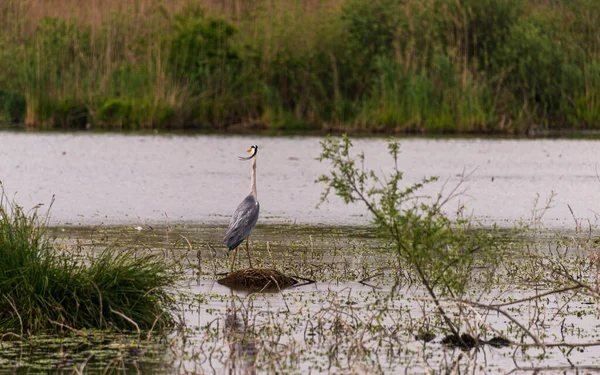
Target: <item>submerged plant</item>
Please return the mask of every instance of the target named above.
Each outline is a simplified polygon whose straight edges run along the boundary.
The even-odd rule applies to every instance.
[[[499,236],[496,230],[477,230],[472,227],[471,219],[463,215],[464,208],[459,207],[455,218],[444,212],[444,206],[453,198],[457,196],[458,186],[448,195],[438,194],[435,199],[422,199],[421,191],[424,186],[437,180],[437,177],[429,177],[406,187],[402,186],[403,173],[398,169],[399,143],[393,139],[388,142],[389,153],[392,159],[392,170],[388,175],[380,177],[373,171],[364,169],[364,154],[360,153],[355,155],[351,153],[352,141],[345,135],[341,138],[328,137],[322,143],[322,152],[318,160],[330,162],[332,169],[329,174],[320,176],[317,182],[326,183],[326,188],[321,197],[321,204],[333,192],[344,200],[345,204],[356,203],[363,204],[372,217],[372,221],[381,237],[388,241],[391,249],[397,254],[401,267],[414,276],[433,300],[452,334],[458,335],[459,328],[448,316],[439,302],[439,297],[443,295],[455,296],[463,293],[473,274],[473,267],[477,261],[484,261],[488,267],[494,268],[491,262],[499,257]]]
[[[83,329],[88,328],[149,329],[167,326],[173,323],[171,299],[167,291],[178,279],[169,262],[150,254],[137,254],[131,250],[120,250],[109,247],[98,255],[77,253],[73,251],[57,249],[46,234],[47,216],[39,216],[37,208],[29,212],[2,196],[0,209],[0,330],[32,334],[42,330]]]

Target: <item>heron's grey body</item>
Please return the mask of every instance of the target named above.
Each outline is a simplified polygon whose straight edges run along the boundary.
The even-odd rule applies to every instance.
[[[230,251],[238,247],[248,236],[258,220],[260,207],[259,203],[251,192],[239,205],[235,211],[230,221],[228,229],[225,236],[225,241],[227,246]]]
[[[249,194],[239,205],[232,216],[224,240],[229,250],[234,250],[231,268],[231,272],[233,272],[237,251],[237,247],[246,239],[246,249],[248,256],[250,267],[252,269],[252,265],[248,243],[250,233],[258,220],[260,207],[257,200],[256,177],[256,155],[258,150],[258,146],[254,145],[247,152],[255,151],[249,158],[240,158],[240,160],[248,160],[252,159],[251,190]]]

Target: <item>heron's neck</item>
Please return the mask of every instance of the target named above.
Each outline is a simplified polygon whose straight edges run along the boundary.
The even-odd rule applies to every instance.
[[[256,179],[256,157],[257,159],[256,155],[252,160],[252,165],[251,184],[251,194],[254,196],[255,200],[259,200],[257,198]]]

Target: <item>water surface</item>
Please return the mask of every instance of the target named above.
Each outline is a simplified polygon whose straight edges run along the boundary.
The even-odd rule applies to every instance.
[[[126,367],[145,366],[144,373],[206,373],[229,374],[278,373],[377,373],[392,374],[402,372],[414,374],[445,373],[458,366],[465,374],[492,373],[529,373],[518,368],[556,368],[544,372],[554,374],[574,364],[600,370],[599,351],[597,347],[568,350],[486,346],[468,351],[444,347],[440,331],[428,344],[414,338],[422,327],[442,327],[427,293],[403,277],[395,294],[390,291],[402,269],[386,243],[375,238],[369,229],[348,227],[319,230],[312,226],[284,225],[263,226],[255,229],[253,255],[255,267],[275,267],[287,274],[313,278],[316,283],[288,289],[278,293],[252,293],[228,289],[215,281],[230,268],[221,243],[222,228],[214,226],[179,225],[175,226],[113,227],[73,227],[52,229],[53,234],[87,251],[100,250],[118,239],[118,246],[149,250],[182,261],[189,275],[176,296],[181,302],[181,324],[157,345],[143,343],[140,350],[150,349],[149,354],[137,357],[130,353],[140,345],[130,339],[118,345],[86,347],[79,356],[68,360],[79,367],[91,351],[96,356],[85,366],[89,373],[103,372],[117,359]],[[600,311],[587,295],[550,295],[535,303],[526,302],[508,307],[512,315],[549,343],[559,341],[580,342],[593,341],[600,329]],[[524,298],[544,291],[505,272],[514,264],[506,259],[507,267],[497,271],[491,290],[476,288],[466,293],[471,300],[484,303],[495,303]],[[519,342],[519,331],[511,321],[496,312],[479,309],[463,327],[464,331],[488,340],[499,333]],[[443,303],[453,316],[462,313],[450,301]],[[514,265],[519,266],[525,250],[519,247]],[[239,267],[247,266],[246,254],[241,251]],[[36,357],[25,357],[39,366],[45,365]],[[485,269],[483,265],[473,271]]]
[[[236,160],[251,144],[258,144],[258,197],[261,204],[261,223],[291,223],[347,225],[364,224],[368,221],[361,206],[344,206],[335,196],[316,210],[324,186],[313,183],[318,176],[328,171],[328,166],[315,160],[320,151],[319,137],[193,136],[98,134],[32,134],[2,132],[0,136],[0,179],[10,197],[16,194],[17,202],[27,208],[40,203],[49,203],[54,194],[56,198],[52,212],[52,222],[56,224],[96,225],[101,224],[162,224],[176,222],[221,224],[228,221],[229,216],[249,191],[250,163]],[[556,196],[551,209],[544,216],[544,224],[555,227],[573,224],[570,206],[577,218],[597,222],[599,182],[597,170],[600,141],[572,140],[534,140],[420,139],[401,139],[400,165],[408,185],[426,176],[439,175],[440,181],[426,189],[426,194],[436,194],[447,181],[446,191],[460,180],[461,172],[472,172],[461,200],[478,219],[508,225],[517,220],[531,218],[536,196],[540,195],[540,204],[555,191]],[[365,152],[368,167],[384,172],[389,171],[391,162],[383,139],[356,139],[355,150]],[[455,200],[452,209],[460,202]]]

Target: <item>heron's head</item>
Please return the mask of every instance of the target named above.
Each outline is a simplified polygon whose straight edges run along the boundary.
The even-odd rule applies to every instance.
[[[258,146],[257,145],[253,145],[246,151],[249,153],[253,153],[248,157],[238,157],[240,161],[241,160],[249,160],[253,158],[257,154],[258,150]]]

